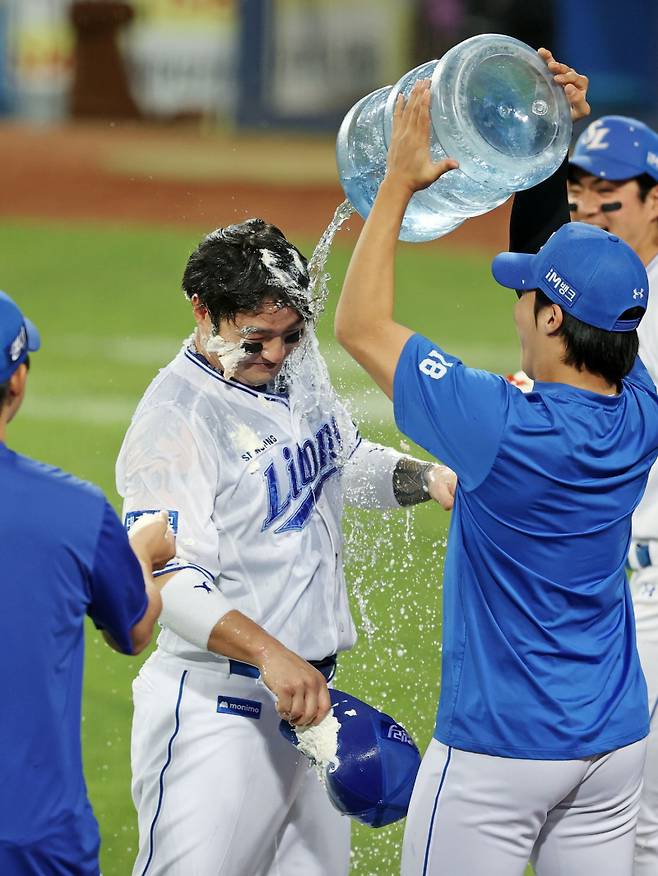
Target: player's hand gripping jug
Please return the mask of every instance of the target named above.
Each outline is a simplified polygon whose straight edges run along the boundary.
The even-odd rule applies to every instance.
[[[391,136],[393,111],[398,93],[407,97],[418,79],[431,79],[431,125],[430,148],[435,162],[449,156],[459,161],[459,169],[448,172],[428,188],[414,195],[404,216],[400,238],[411,242],[438,238],[460,225],[466,218],[490,211],[515,192],[534,186],[552,174],[566,157],[572,126],[568,101],[537,53],[527,45],[509,36],[486,34],[470,38],[449,50],[441,59],[428,62],[406,73],[396,84],[379,89],[358,101],[344,118],[337,137],[337,162],[341,184],[350,203],[364,219],[368,216],[386,169],[386,155]]]

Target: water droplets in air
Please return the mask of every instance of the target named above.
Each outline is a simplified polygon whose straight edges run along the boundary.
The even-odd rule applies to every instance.
[[[437,699],[440,658],[440,584],[445,538],[437,512],[425,505],[418,509],[387,511],[346,509],[343,529],[346,578],[359,638],[354,650],[340,658],[337,685],[397,718],[409,731],[423,751],[431,736]],[[354,371],[334,373],[335,390],[315,332],[327,304],[330,276],[325,267],[336,233],[354,211],[347,200],[339,206],[308,262],[310,281],[308,293],[312,319],[304,340],[288,359],[279,379],[281,389],[288,388],[293,403],[309,413],[318,406],[329,414],[338,411],[339,429],[344,436],[354,435],[353,418],[364,437],[414,455],[410,444],[391,429],[390,407],[379,390],[363,379],[358,404],[349,396],[354,393]],[[398,823],[377,831],[376,872],[366,829],[354,824],[355,842],[352,853],[352,872],[361,876],[378,876],[399,871],[402,824]],[[362,830],[364,843],[357,839]]]

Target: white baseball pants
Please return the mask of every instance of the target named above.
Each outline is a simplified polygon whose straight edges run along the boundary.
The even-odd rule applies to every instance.
[[[635,572],[632,578],[632,592],[642,597],[642,601],[634,601],[638,651],[647,684],[651,718],[650,731],[647,741],[647,752],[636,837],[634,876],[658,876],[658,571],[654,566]]]
[[[131,755],[133,776],[133,797],[138,814],[139,850],[132,876],[347,876],[350,856],[350,820],[335,811],[309,762],[278,732],[279,719],[271,696],[260,680],[231,675],[220,669],[191,666],[158,651],[145,663],[133,685],[134,713]],[[260,704],[260,718],[254,716]]]
[[[522,876],[530,859],[537,876],[631,876],[635,830],[645,752],[645,740],[601,756],[569,761],[541,761],[496,757],[449,748],[433,738],[424,757],[414,789],[404,835],[401,876]]]

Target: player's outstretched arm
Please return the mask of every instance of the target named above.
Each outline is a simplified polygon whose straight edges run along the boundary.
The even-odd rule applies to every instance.
[[[453,509],[458,479],[456,473],[446,465],[433,465],[427,474],[428,490],[430,497],[439,504],[446,511]]]
[[[344,282],[335,318],[335,333],[339,342],[373,378],[388,396],[392,397],[395,369],[402,350],[412,332],[395,321],[393,315],[395,254],[401,223],[408,203],[415,192],[428,186],[448,171],[457,167],[459,163],[449,158],[437,163],[432,160],[429,148],[429,81],[417,82],[407,102],[400,95],[395,107],[392,137],[388,152],[386,173],[352,256]]]
[[[108,629],[102,629],[102,633],[108,645],[121,653],[139,654],[151,641],[154,626],[161,612],[162,604],[160,589],[154,582],[153,571],[161,568],[175,555],[175,538],[168,521],[167,512],[162,512],[146,515],[134,526],[128,537],[129,544],[139,563],[142,573],[147,599],[147,607],[140,620],[129,628],[128,635],[131,647],[130,651],[118,644]]]
[[[174,557],[176,549],[174,533],[169,524],[167,511],[161,511],[156,514],[144,515],[131,529],[128,536],[131,547],[141,565],[148,599],[148,607],[142,619],[132,627],[131,634],[134,654],[140,653],[151,641],[154,626],[162,610],[162,602],[159,588],[155,584],[152,573],[164,567],[167,562]]]
[[[447,511],[453,507],[456,477],[448,467],[407,456],[392,448],[363,439],[354,450],[341,471],[344,497],[347,504],[356,508],[388,510],[411,506],[430,500],[436,501]]]

